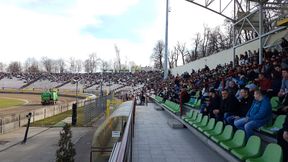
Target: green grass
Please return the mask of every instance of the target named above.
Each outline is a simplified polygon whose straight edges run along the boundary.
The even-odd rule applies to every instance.
[[[25,103],[26,102],[16,99],[12,99],[4,98],[0,98],[0,108],[5,108],[15,106],[21,105]]]
[[[35,122],[30,124],[32,125],[31,126],[37,127],[48,126],[54,126],[54,125],[68,117],[71,117],[72,115],[72,110],[68,110],[68,111],[52,116]],[[84,122],[84,107],[79,107],[77,110],[77,126],[83,126]]]

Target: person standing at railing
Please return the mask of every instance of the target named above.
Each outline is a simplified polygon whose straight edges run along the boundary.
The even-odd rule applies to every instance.
[[[190,98],[190,97],[187,91],[187,85],[182,85],[180,95],[179,94],[180,98],[180,116],[182,116],[183,110],[183,104],[188,102]]]

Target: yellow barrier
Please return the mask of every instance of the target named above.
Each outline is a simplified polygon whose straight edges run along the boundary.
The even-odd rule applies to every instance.
[[[277,21],[277,26],[284,26],[288,25],[288,18],[284,18],[284,19]]]

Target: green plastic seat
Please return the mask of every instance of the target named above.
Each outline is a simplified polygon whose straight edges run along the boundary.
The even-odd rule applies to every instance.
[[[167,100],[166,99],[165,103],[161,104],[162,106],[174,113],[180,112],[180,108],[179,104],[177,104],[171,101]]]
[[[224,141],[228,141],[228,140],[232,139],[233,133],[233,127],[230,125],[226,125],[223,131],[220,135],[212,136],[211,135],[211,140],[212,140],[217,143]]]
[[[215,118],[210,118],[207,125],[205,126],[199,126],[197,129],[201,132],[207,131],[208,130],[212,130],[215,126],[215,122],[216,124]]]
[[[188,114],[187,112],[185,116],[182,116],[182,118],[183,120],[188,119],[192,117],[194,112],[192,109],[190,112],[189,110]]]
[[[201,105],[201,99],[198,99],[194,106],[193,107],[197,109],[199,109]]]
[[[155,98],[154,98],[156,102],[160,103],[163,102],[163,98],[159,96],[155,96]]]
[[[257,158],[250,158],[245,161],[247,162],[282,162],[283,160],[283,153],[282,149],[279,145],[274,143],[269,143],[271,144],[268,144],[262,156]]]
[[[184,104],[191,107],[195,107],[193,106],[197,103],[198,99],[194,97],[191,97],[189,101],[186,103]]]
[[[192,125],[195,123],[200,123],[202,120],[203,114],[201,113],[200,112],[197,116],[196,120],[192,121],[189,121],[189,124]]]
[[[199,123],[195,123],[191,125],[195,128],[197,128],[201,126],[206,126],[208,122],[209,117],[206,115],[201,119],[203,120]]]
[[[232,154],[241,160],[245,160],[249,158],[251,158],[258,157],[260,154],[261,139],[257,136],[254,136],[254,135],[249,138],[247,143],[244,147],[232,149],[231,152]]]
[[[191,118],[185,119],[183,120],[189,123],[189,121],[193,121],[196,120],[199,113],[200,112],[194,112]]]
[[[218,135],[222,133],[224,124],[223,123],[222,121],[219,121],[215,124],[217,125],[213,128],[215,129],[204,131],[204,135],[206,135],[208,137],[214,136]]]
[[[283,123],[285,122],[286,116],[287,115],[278,115],[276,119],[272,126],[264,126],[260,128],[260,131],[267,133],[271,135],[276,135],[276,134],[278,131],[279,130],[283,127]]]
[[[272,109],[272,111],[277,111],[278,107],[279,109],[280,104],[279,97],[272,97],[270,100],[271,105]]]
[[[245,142],[245,133],[244,131],[239,129],[239,130],[236,131],[232,139],[227,141],[222,141],[220,142],[220,146],[224,148],[225,149],[230,151],[232,149],[243,147]]]

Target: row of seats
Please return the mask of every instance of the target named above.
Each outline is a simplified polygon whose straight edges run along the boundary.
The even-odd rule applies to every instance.
[[[278,144],[272,143],[268,144],[265,149],[262,155],[260,151],[261,145],[261,139],[257,136],[251,136],[245,144],[245,132],[242,130],[237,130],[234,134],[232,125],[226,125],[226,127],[222,121],[215,122],[217,121],[213,118],[209,118],[207,115],[203,116],[203,114],[196,110],[191,110],[184,116],[182,116],[182,120],[183,120],[196,129],[212,141],[221,147],[225,150],[229,152],[240,160],[248,162],[282,162],[282,158],[283,154],[282,149]],[[270,133],[268,132],[272,129],[270,128],[276,128],[280,129],[281,128],[286,116],[284,115],[279,115],[272,126],[262,127],[261,131]],[[175,107],[176,104],[168,100],[163,103],[163,98],[155,95],[154,101],[161,105],[165,108],[175,113],[176,111],[171,107]],[[271,133],[274,134],[273,130]]]
[[[200,109],[201,103],[201,99],[197,97],[193,96],[194,97],[190,97],[189,101],[186,103],[185,104],[185,105],[195,109]]]
[[[270,136],[274,136],[275,137],[277,133],[277,131],[281,129],[283,124],[285,121],[286,115],[280,115],[278,116],[277,116],[274,122],[260,128],[259,130],[264,133]],[[185,105],[195,109],[199,109],[201,105],[201,99],[197,98],[193,96],[192,96],[187,104],[186,102]],[[281,104],[279,100],[279,97],[272,97],[270,101],[271,103],[273,113],[274,112],[276,112],[279,108]]]
[[[167,100],[164,102],[163,103],[164,99],[163,98],[159,96],[155,96],[155,99],[154,97],[155,102],[156,102],[175,114],[180,112],[180,105],[174,102]]]
[[[268,144],[265,149],[264,153],[261,155],[260,149],[261,145],[261,139],[257,136],[251,136],[245,144],[245,132],[242,130],[237,130],[234,134],[232,125],[226,125],[226,127],[222,121],[215,122],[217,121],[213,118],[209,118],[208,116],[202,114],[195,110],[192,110],[182,117],[183,120],[196,129],[212,141],[224,149],[229,152],[240,160],[248,162],[272,162],[270,161],[277,162],[282,162],[282,148],[278,144],[272,143]]]

